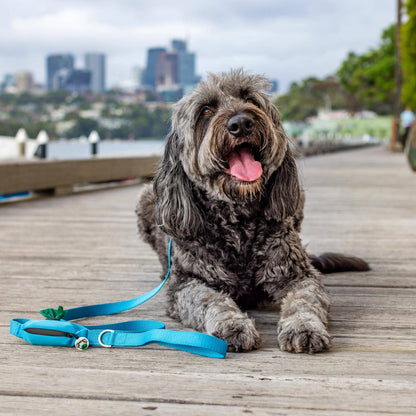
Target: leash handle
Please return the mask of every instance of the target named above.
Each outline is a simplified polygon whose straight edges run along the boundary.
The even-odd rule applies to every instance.
[[[167,330],[163,322],[148,320],[130,321],[105,325],[85,326],[70,321],[76,319],[113,314],[135,308],[153,297],[160,291],[169,278],[171,267],[171,253],[172,241],[170,239],[168,253],[168,269],[165,279],[154,289],[136,298],[124,301],[84,306],[70,309],[65,312],[64,319],[57,320],[49,319],[44,320],[12,319],[10,326],[10,333],[25,340],[34,345],[45,345],[75,347],[81,350],[86,349],[90,346],[113,347],[136,347],[154,343],[164,346],[212,358],[225,358],[228,346],[226,342],[213,336],[197,332]]]
[[[166,330],[163,322],[147,320],[130,321],[106,325],[84,326],[73,322],[61,320],[60,321],[46,320],[12,319],[9,333],[25,340],[32,345],[40,345],[74,347],[78,349],[86,349],[90,346],[103,347],[138,347],[153,343],[179,350],[212,358],[224,358],[228,347],[227,342],[206,334],[195,332]]]

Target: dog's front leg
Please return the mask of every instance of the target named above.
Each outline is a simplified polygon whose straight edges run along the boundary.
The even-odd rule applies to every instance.
[[[281,349],[285,351],[313,353],[323,351],[330,347],[331,340],[327,331],[328,315],[330,305],[329,298],[321,281],[319,273],[313,268],[296,232],[289,228],[279,235],[265,251],[265,257],[264,267],[260,268],[257,276],[259,285],[263,288],[276,303],[281,305],[281,313],[278,325],[278,341]]]
[[[179,320],[185,325],[218,337],[226,341],[229,345],[229,350],[240,351],[248,351],[257,348],[260,343],[260,337],[256,329],[252,320],[244,313],[239,308],[233,300],[225,294],[217,291],[196,280],[190,280],[169,290],[169,306],[168,311],[171,316]]]
[[[329,304],[329,299],[322,284],[318,279],[312,278],[307,279],[296,282],[292,287],[283,300],[281,306],[281,314],[278,326],[278,341],[281,349],[289,352],[300,353],[298,352],[314,353],[326,350],[331,346],[331,338],[327,331]]]

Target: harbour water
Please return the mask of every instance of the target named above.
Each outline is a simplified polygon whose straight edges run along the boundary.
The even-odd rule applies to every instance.
[[[162,140],[158,140],[119,141],[105,141],[105,140],[98,143],[98,156],[148,156],[161,155],[163,151],[165,142]],[[47,159],[57,159],[61,160],[68,159],[85,159],[91,157],[91,144],[85,140],[60,140],[49,142],[47,146]]]

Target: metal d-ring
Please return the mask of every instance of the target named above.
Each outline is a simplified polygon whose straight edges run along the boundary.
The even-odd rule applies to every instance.
[[[106,329],[101,332],[98,337],[98,341],[101,346],[106,348],[110,348],[113,346],[109,344],[104,344],[101,339],[102,339],[102,336],[106,333],[114,333],[114,330],[112,330]]]

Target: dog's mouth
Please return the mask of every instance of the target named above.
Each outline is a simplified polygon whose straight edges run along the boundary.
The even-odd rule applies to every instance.
[[[224,169],[224,172],[236,179],[246,182],[253,182],[260,178],[263,172],[262,166],[258,159],[259,159],[258,150],[254,148],[252,144],[248,143],[243,143],[243,144],[236,146],[231,152],[228,158],[228,168]]]

